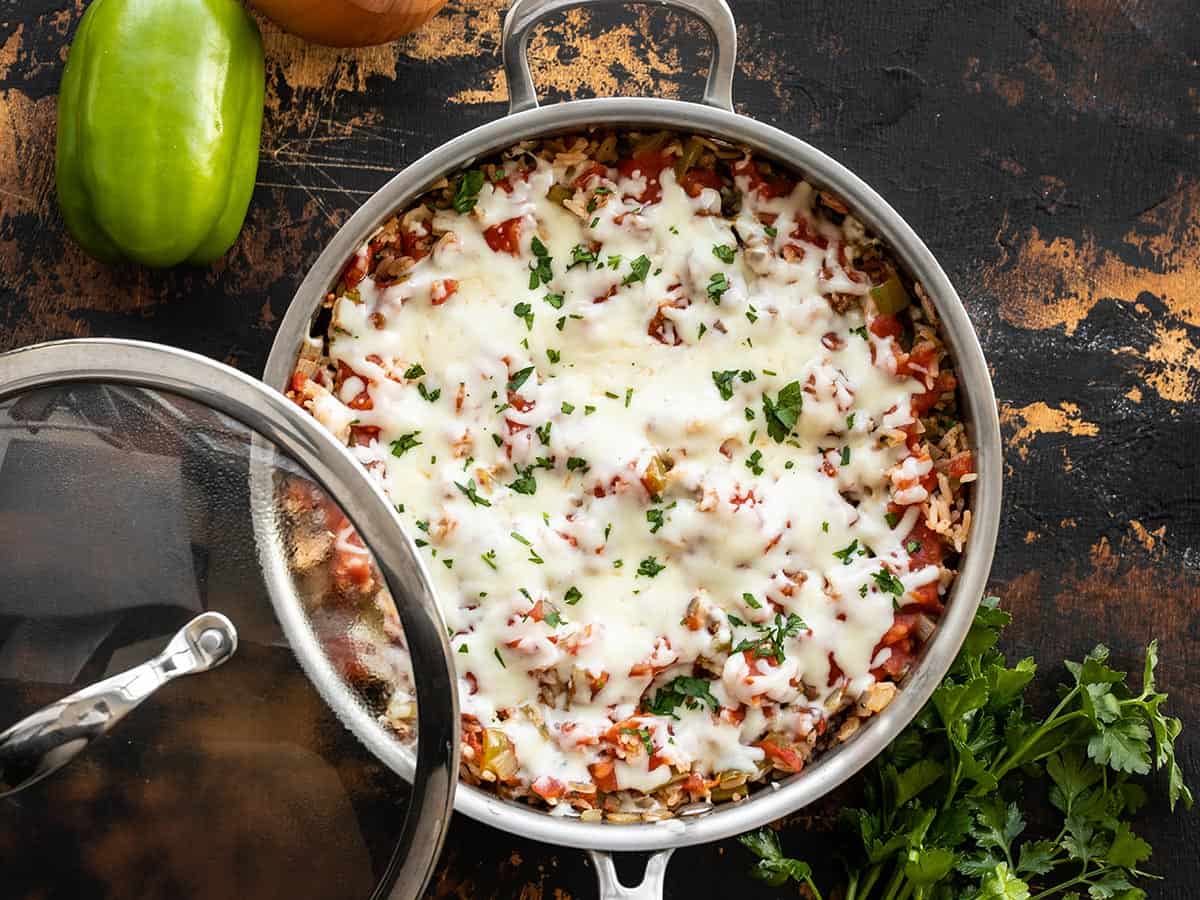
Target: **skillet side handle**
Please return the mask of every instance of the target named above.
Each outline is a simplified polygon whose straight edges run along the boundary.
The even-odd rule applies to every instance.
[[[636,3],[682,10],[692,14],[704,22],[714,43],[714,51],[702,99],[705,104],[733,112],[732,86],[737,50],[737,36],[733,16],[725,0],[514,0],[504,20],[501,45],[503,62],[510,95],[509,114],[538,107],[538,102],[527,55],[529,37],[534,26],[548,15],[580,6],[609,6]]]
[[[603,851],[589,850],[588,854],[596,871],[599,884],[599,900],[662,900],[663,896],[666,870],[673,848],[655,852],[647,863],[642,882],[634,887],[626,887],[618,879],[611,854]]]

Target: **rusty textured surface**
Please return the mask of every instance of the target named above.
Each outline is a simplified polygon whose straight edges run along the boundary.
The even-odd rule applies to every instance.
[[[1049,665],[1102,639],[1125,661],[1152,635],[1163,637],[1163,677],[1186,724],[1181,756],[1189,771],[1200,770],[1200,693],[1190,676],[1200,664],[1200,171],[1200,16],[1191,0],[1006,0],[985,4],[851,2],[835,4],[735,1],[742,53],[735,93],[741,110],[808,139],[865,177],[906,216],[938,256],[965,299],[993,370],[1007,446],[1005,513],[992,584],[1017,615],[1008,647]],[[0,349],[74,335],[128,336],[174,343],[258,373],[278,320],[308,265],[347,215],[395,171],[459,132],[503,114],[505,94],[498,47],[501,0],[454,0],[428,27],[393,46],[346,53],[308,46],[267,25],[268,105],[258,185],[243,236],[213,269],[159,273],[92,263],[64,235],[52,188],[55,95],[69,38],[83,3],[31,0],[0,10]],[[539,85],[553,99],[620,92],[696,98],[706,58],[700,29],[665,13],[630,12],[596,20],[573,12],[536,36],[531,46]],[[431,896],[561,898],[592,896],[591,874],[580,853],[539,846],[458,818]],[[668,896],[772,895],[744,878],[745,854],[728,842],[676,853]],[[1191,897],[1200,869],[1196,817],[1169,819],[1155,806],[1140,826],[1157,850],[1151,868],[1169,875],[1153,896]],[[784,846],[800,849],[814,841],[800,820],[788,826]]]

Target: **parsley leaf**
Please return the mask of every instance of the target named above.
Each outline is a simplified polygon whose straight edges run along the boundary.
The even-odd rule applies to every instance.
[[[722,399],[727,400],[731,399],[733,395],[733,380],[738,374],[738,370],[727,370],[725,371],[714,371],[711,373],[712,379]]]
[[[797,424],[802,408],[803,398],[802,389],[798,381],[793,381],[780,390],[774,402],[765,392],[762,399],[764,417],[767,422],[768,434],[778,443],[785,441]]]
[[[452,204],[455,211],[461,214],[465,214],[473,210],[477,203],[479,194],[484,182],[484,173],[480,170],[474,169],[466,172],[458,185]]]
[[[638,575],[652,578],[655,577],[666,568],[665,564],[660,564],[653,555],[642,560],[639,564],[637,571]]]
[[[455,482],[455,486],[470,500],[473,505],[487,507],[492,505],[490,501],[478,495],[475,481],[472,479],[465,485]]]
[[[711,682],[705,679],[685,676],[679,676],[659,689],[652,700],[645,705],[646,712],[657,715],[670,716],[676,719],[675,710],[681,705],[690,710],[695,710],[707,705],[713,713],[719,710],[720,703],[710,690]]]
[[[650,260],[645,255],[641,255],[630,262],[631,269],[630,274],[625,277],[622,281],[622,286],[627,286],[645,280],[650,268]]]
[[[391,455],[398,457],[402,456],[409,450],[421,445],[423,443],[416,439],[420,431],[403,434],[399,439],[391,442]]]

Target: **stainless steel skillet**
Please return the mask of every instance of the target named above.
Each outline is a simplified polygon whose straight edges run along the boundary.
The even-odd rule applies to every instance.
[[[705,23],[714,42],[713,60],[701,103],[647,98],[585,99],[539,108],[525,52],[531,30],[543,17],[572,7],[614,5],[625,0],[515,0],[504,22],[502,50],[511,99],[509,114],[444,144],[404,170],[373,195],[336,234],[301,284],[275,338],[264,379],[278,390],[286,386],[313,320],[348,259],[392,213],[403,208],[432,183],[480,158],[523,140],[579,130],[593,125],[666,128],[705,134],[747,146],[802,173],[808,180],[843,197],[862,221],[888,244],[896,257],[927,290],[940,315],[961,382],[965,418],[979,473],[972,496],[973,526],[944,617],[895,701],[847,742],[824,755],[808,769],[743,801],[665,822],[615,825],[549,815],[461,783],[456,794],[456,809],[474,819],[534,840],[591,850],[604,898],[660,896],[668,856],[675,847],[714,841],[749,830],[801,808],[831,791],[873,759],[919,711],[948,669],[969,628],[991,564],[999,523],[1002,463],[995,398],[980,345],[958,295],[932,254],[901,216],[856,175],[809,143],[732,110],[732,86],[737,40],[734,20],[725,0],[640,0],[693,13]],[[404,749],[378,723],[350,721],[358,736],[387,764],[399,772],[411,771]],[[613,851],[657,851],[639,888],[624,888],[617,881],[609,853]],[[355,707],[352,691],[343,685],[323,693],[339,711]],[[286,607],[295,598],[276,597]]]

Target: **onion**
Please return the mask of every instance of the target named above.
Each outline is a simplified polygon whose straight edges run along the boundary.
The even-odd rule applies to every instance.
[[[287,31],[315,43],[339,47],[366,46],[387,43],[416,29],[438,12],[447,0],[251,0],[252,5]]]

